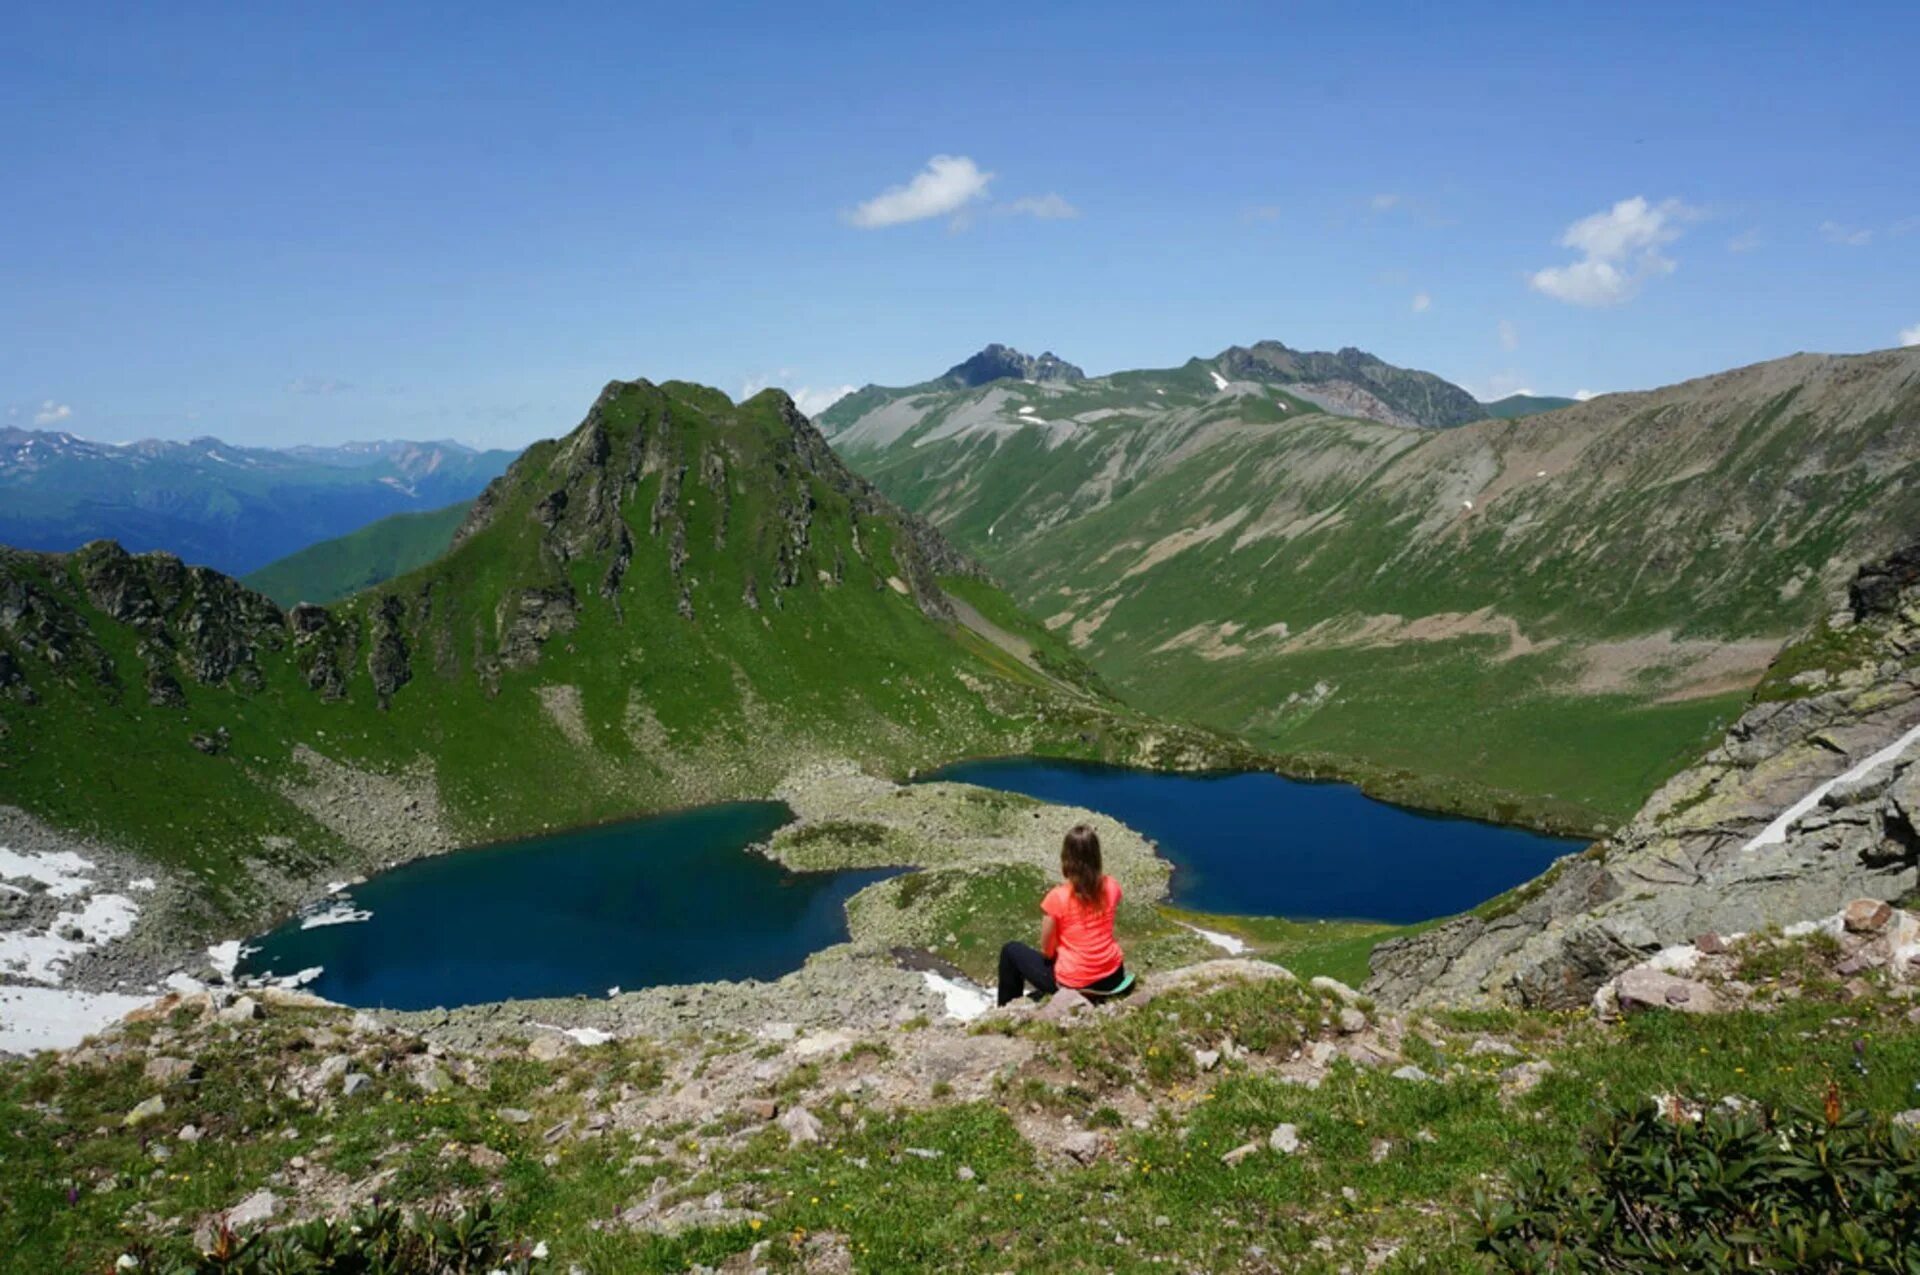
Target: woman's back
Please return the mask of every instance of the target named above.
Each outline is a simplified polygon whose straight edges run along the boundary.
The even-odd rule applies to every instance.
[[[1080,897],[1069,883],[1063,882],[1046,894],[1041,910],[1054,919],[1058,928],[1058,950],[1054,971],[1059,984],[1070,987],[1087,987],[1110,975],[1123,964],[1123,954],[1114,936],[1114,922],[1123,890],[1112,876],[1101,876],[1098,901],[1090,902]]]

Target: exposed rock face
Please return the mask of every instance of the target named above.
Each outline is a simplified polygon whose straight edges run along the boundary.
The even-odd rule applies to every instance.
[[[1484,408],[1462,388],[1428,372],[1396,367],[1364,351],[1347,346],[1336,353],[1296,351],[1277,341],[1261,341],[1250,347],[1230,347],[1215,360],[1228,378],[1285,383],[1329,410],[1407,426],[1438,428],[1470,423],[1486,416]]]
[[[1002,378],[1044,383],[1086,379],[1083,370],[1047,352],[1036,358],[995,342],[946,372],[939,382],[955,387],[976,387]]]
[[[1845,670],[1812,669],[1793,678],[1787,689],[1815,693],[1754,703],[1701,762],[1668,782],[1621,833],[1580,855],[1563,860],[1496,915],[1462,917],[1427,933],[1383,945],[1375,954],[1369,991],[1388,1002],[1426,1004],[1482,998],[1553,1007],[1583,1006],[1612,974],[1696,936],[1755,931],[1832,913],[1853,899],[1897,900],[1920,884],[1920,739],[1910,738],[1920,718],[1920,547],[1862,568],[1852,588],[1852,622],[1832,636],[1859,653]]]

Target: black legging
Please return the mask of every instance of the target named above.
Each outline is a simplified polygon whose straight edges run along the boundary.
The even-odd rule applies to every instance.
[[[998,973],[998,1004],[1004,1006],[1021,997],[1030,983],[1036,994],[1050,994],[1060,989],[1054,973],[1054,960],[1044,956],[1036,949],[1023,943],[1009,942],[1001,949]],[[1119,986],[1126,976],[1123,964],[1104,978],[1081,990],[1097,993],[1110,992]]]

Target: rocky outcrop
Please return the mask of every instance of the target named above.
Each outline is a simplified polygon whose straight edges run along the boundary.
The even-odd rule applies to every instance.
[[[1920,881],[1920,614],[1920,550],[1908,550],[1862,568],[1850,591],[1853,607],[1801,646],[1787,649],[1753,704],[1705,759],[1662,786],[1626,829],[1488,907],[1420,935],[1382,945],[1374,955],[1371,991],[1385,1002],[1426,1004],[1483,998],[1552,1008],[1583,1005],[1617,972],[1697,935],[1756,931],[1830,913],[1854,898],[1899,899]]]
[[[1086,379],[1083,370],[1047,352],[1036,358],[1004,345],[993,342],[978,353],[949,369],[936,383],[956,388],[981,386],[997,380],[1008,379],[1042,383],[1071,381]]]
[[[1606,981],[1595,994],[1592,1006],[1601,1017],[1628,1016],[1657,1009],[1704,1015],[1743,1010],[1767,1012],[1809,993],[1835,989],[1842,1000],[1857,1001],[1871,995],[1874,981],[1885,987],[1902,988],[1911,1000],[1911,986],[1920,976],[1920,917],[1875,898],[1861,898],[1832,915],[1790,926],[1780,933],[1703,935],[1689,943],[1668,947]],[[1752,977],[1756,969],[1765,970],[1766,977]]]
[[[1397,367],[1351,346],[1334,353],[1296,351],[1277,341],[1261,341],[1250,347],[1230,347],[1215,361],[1229,379],[1282,383],[1299,389],[1307,398],[1336,413],[1358,415],[1386,423],[1428,428],[1452,427],[1483,419],[1487,412],[1466,390],[1431,373]]]

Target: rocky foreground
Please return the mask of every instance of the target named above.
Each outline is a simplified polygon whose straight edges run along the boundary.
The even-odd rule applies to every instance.
[[[280,1269],[207,1263],[206,1252],[293,1253],[326,1218],[375,1226],[374,1204],[399,1211],[383,1227],[484,1221],[500,1268],[588,1272],[699,1269],[1039,1269],[1066,1242],[1097,1268],[1243,1270],[1467,1269],[1481,1263],[1468,1217],[1476,1191],[1500,1190],[1515,1148],[1567,1159],[1598,1102],[1678,1112],[1845,1101],[1879,1120],[1919,1121],[1910,1090],[1920,1066],[1920,972],[1914,962],[1920,918],[1864,899],[1798,936],[1738,935],[1611,982],[1598,1013],[1386,1011],[1333,979],[1300,980],[1266,961],[1216,960],[1152,978],[1128,1001],[1090,1007],[1072,993],[959,1021],[920,1013],[880,1028],[763,1021],[756,1029],[626,1038],[533,1025],[477,1043],[463,1031],[347,1010],[291,990],[210,990],[164,998],[75,1051],[0,1064],[1,1269]]]

